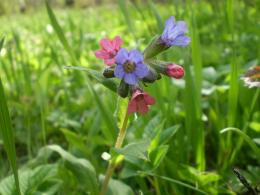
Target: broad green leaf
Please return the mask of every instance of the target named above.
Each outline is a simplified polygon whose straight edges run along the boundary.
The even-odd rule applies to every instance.
[[[143,137],[143,139],[150,139],[152,140],[157,134],[158,130],[162,128],[164,123],[164,121],[162,122],[161,116],[162,118],[161,114],[159,114],[157,115],[151,119],[147,125],[146,126],[144,130]]]
[[[122,181],[117,180],[113,179],[110,179],[108,189],[107,195],[134,195],[134,193],[130,187],[122,182]],[[104,179],[104,176],[103,175],[98,178],[100,179],[102,183]]]
[[[4,93],[4,89],[1,78],[1,74],[0,77],[0,135],[1,133],[3,139],[4,145],[12,170],[14,174],[16,190],[17,190],[16,194],[21,194],[20,189],[18,177],[17,164],[16,159],[15,142],[11,120],[9,114],[6,98]],[[4,42],[3,38],[0,42],[0,52]]]
[[[126,159],[127,160],[131,161],[135,161],[137,159],[142,159],[148,161],[147,150],[150,144],[150,141],[140,141],[138,142],[131,143],[127,145],[123,148],[119,149],[114,148],[113,150],[119,154],[124,155]]]
[[[149,157],[153,165],[153,169],[156,169],[161,163],[165,157],[168,151],[169,147],[168,145],[162,145],[158,147],[150,153],[149,152]]]
[[[19,178],[21,189],[22,194],[33,194],[37,191],[39,186],[41,185],[46,181],[55,177],[57,173],[57,165],[42,165],[32,169],[19,170]],[[0,194],[7,195],[16,195],[14,180],[12,176],[7,177],[1,181],[0,186]],[[47,186],[50,187],[51,189],[51,186]]]
[[[98,185],[96,173],[94,168],[90,162],[88,160],[80,158],[77,158],[57,145],[50,145],[41,149],[40,153],[44,154],[49,152],[49,151],[58,153],[62,158],[65,162],[65,166],[75,175],[78,180],[79,183],[91,194],[98,194]]]
[[[62,133],[65,135],[66,139],[69,143],[72,148],[76,148],[80,150],[80,151],[86,155],[87,155],[87,151],[86,153],[87,147],[84,141],[84,137],[83,136],[67,129],[61,129]]]
[[[65,66],[66,69],[70,69],[79,70],[87,72],[88,76],[89,76],[95,79],[100,83],[114,92],[117,92],[117,87],[118,83],[111,79],[108,79],[103,76],[102,73],[101,73],[98,71],[81,66]]]
[[[173,126],[168,128],[162,131],[160,137],[160,141],[159,145],[161,145],[166,143],[176,134],[180,127],[180,125],[175,125]]]

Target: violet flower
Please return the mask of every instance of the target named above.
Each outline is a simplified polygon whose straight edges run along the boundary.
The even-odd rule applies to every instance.
[[[134,85],[137,84],[138,80],[143,78],[148,74],[149,70],[148,66],[143,62],[143,55],[137,50],[132,50],[128,52],[126,49],[122,48],[123,49],[120,49],[115,58],[117,66],[115,67],[114,74],[117,78],[123,78],[126,83],[130,85]]]
[[[187,27],[185,22],[183,21],[176,21],[175,23],[175,19],[172,15],[166,22],[165,24],[165,28],[161,36],[161,40],[165,45],[169,47],[174,45],[179,46],[183,46],[183,47],[188,45],[190,41],[190,39],[187,35],[186,37],[185,34],[187,31]]]

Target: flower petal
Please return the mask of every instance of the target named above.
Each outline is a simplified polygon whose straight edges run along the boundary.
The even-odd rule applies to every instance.
[[[116,66],[114,70],[114,75],[118,78],[123,78],[125,74],[122,64],[121,66],[120,64]]]
[[[124,81],[129,84],[131,85],[135,85],[137,82],[137,78],[135,74],[131,73],[126,73],[124,76]]]
[[[155,104],[155,99],[151,96],[149,94],[145,93],[144,95],[144,99],[147,105],[151,105]]]
[[[101,49],[99,51],[98,49],[95,53],[95,55],[97,58],[104,59],[108,59],[110,57],[108,52],[106,50],[102,49]]]
[[[162,40],[164,40],[168,39],[168,35],[172,30],[174,27],[175,23],[175,19],[172,15],[170,18],[166,20],[165,25],[165,27],[161,37],[162,37]]]
[[[112,44],[114,49],[119,50],[121,46],[123,43],[123,42],[120,36],[116,36],[112,41]]]
[[[119,64],[124,64],[128,59],[128,52],[125,48],[121,48],[117,54],[115,58],[116,59],[116,63]]]
[[[175,23],[175,18],[176,17],[172,16],[168,18],[165,23],[165,28],[173,27]]]
[[[132,100],[132,102],[131,100],[128,106],[128,113],[132,113],[137,112],[137,105],[136,100]]]
[[[115,64],[115,59],[113,58],[109,59],[105,59],[104,61],[106,65],[110,66],[114,64]]]
[[[178,31],[185,33],[187,32],[187,26],[185,22],[183,21],[178,21],[175,26],[175,30]]]
[[[185,35],[183,34],[187,31],[187,27],[185,22],[183,21],[178,21],[174,27],[172,27],[174,28],[170,30],[168,34],[168,39],[171,39],[172,41],[176,39],[176,37],[180,36],[181,35]]]
[[[149,71],[149,69],[147,65],[140,63],[138,64],[136,64],[136,68],[135,69],[134,74],[137,75],[138,78],[142,78],[148,75]]]
[[[131,50],[129,53],[129,59],[133,62],[137,64],[138,63],[144,62],[143,61],[143,57],[142,53],[137,50]]]
[[[172,44],[175,45],[179,46],[183,46],[183,47],[188,45],[189,44],[191,40],[190,37],[185,36],[183,35],[184,36],[179,36],[174,40],[173,40]]]
[[[100,44],[101,47],[105,49],[105,50],[110,52],[114,50],[113,45],[112,45],[110,40],[106,38],[102,38],[104,39],[101,39]]]
[[[141,99],[141,100],[137,102],[137,112],[141,113],[142,114],[143,114],[148,112],[148,105],[147,107],[146,103],[144,99]]]

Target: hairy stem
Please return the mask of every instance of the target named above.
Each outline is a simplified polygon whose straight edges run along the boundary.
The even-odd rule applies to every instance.
[[[116,166],[116,158],[112,158],[110,162],[109,163],[106,173],[105,178],[103,182],[101,190],[100,195],[105,195],[108,189],[108,184],[111,177],[113,173]],[[123,123],[122,128],[120,130],[116,141],[115,148],[121,148],[122,145],[125,137],[127,124],[129,116],[127,109],[126,112]]]

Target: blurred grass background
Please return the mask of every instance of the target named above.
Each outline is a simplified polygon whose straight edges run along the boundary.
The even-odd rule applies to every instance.
[[[157,102],[146,116],[132,119],[126,139],[128,143],[143,138],[148,129],[166,129],[175,125],[180,125],[180,129],[169,141],[169,150],[160,165],[153,173],[187,183],[210,194],[237,194],[247,191],[232,173],[232,168],[238,167],[254,187],[259,185],[260,178],[259,155],[236,133],[219,134],[221,130],[227,127],[235,127],[251,138],[251,142],[259,148],[260,140],[260,107],[259,88],[247,89],[239,78],[252,66],[259,65],[260,52],[259,31],[260,24],[259,17],[260,1],[256,0],[185,1],[177,0],[153,1],[111,1],[107,0],[85,1],[49,1],[71,49],[72,58],[60,42],[45,9],[43,1],[22,0],[18,1],[0,1],[0,36],[6,39],[0,57],[0,74],[3,82],[15,134],[17,158],[20,169],[37,166],[32,164],[41,148],[49,144],[57,144],[76,156],[88,159],[94,166],[98,174],[104,173],[106,164],[101,158],[102,152],[108,151],[115,141],[117,133],[114,115],[117,105],[117,95],[93,80],[89,80],[84,72],[64,69],[66,65],[80,65],[101,71],[105,68],[101,61],[95,58],[94,53],[99,47],[99,40],[107,36],[111,38],[119,34],[124,40],[124,47],[143,50],[153,36],[162,32],[165,20],[172,15],[179,20],[184,20],[188,23],[189,35],[193,40],[188,48],[173,48],[161,55],[160,59],[172,61],[185,67],[186,73],[184,80],[175,80],[164,78],[144,89],[155,97]],[[195,194],[192,190],[165,179],[152,175],[132,174],[139,168],[129,163],[116,172],[115,177],[132,187],[135,193],[141,191],[145,194]],[[60,170],[59,174],[50,177],[60,181],[54,194],[84,194],[84,184],[77,184],[75,177],[68,181],[64,175],[71,175],[64,170]],[[0,133],[0,178],[4,181],[10,172]],[[38,165],[44,163],[36,161]]]

